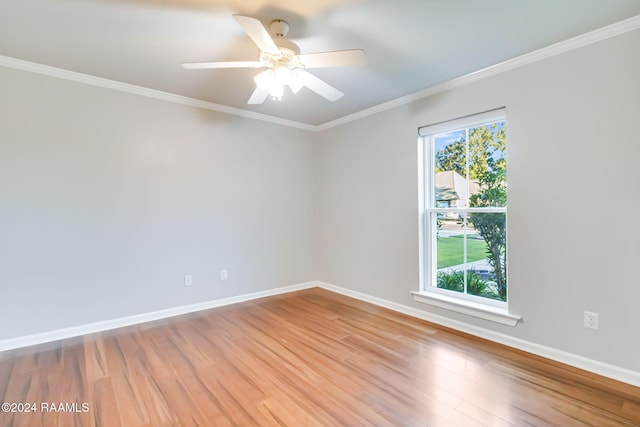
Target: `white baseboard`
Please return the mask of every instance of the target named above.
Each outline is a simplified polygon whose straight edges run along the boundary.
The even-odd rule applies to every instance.
[[[310,288],[318,287],[418,318],[540,356],[623,382],[640,387],[640,373],[527,341],[438,315],[359,292],[320,281],[312,281],[248,294],[225,298],[109,320],[4,340],[0,340],[0,351],[5,351],[119,328],[167,318],[261,298]]]
[[[322,282],[317,282],[318,287],[354,298],[437,324],[527,352],[568,365],[616,380],[640,387],[640,372],[630,370],[601,362],[563,351],[524,340],[496,332],[425,311],[386,300],[338,286]]]
[[[88,324],[40,333],[8,339],[0,340],[0,351],[4,351],[46,343],[119,328],[177,316],[232,304],[309,288],[317,287],[319,282],[308,282],[268,290],[220,299],[161,310]]]

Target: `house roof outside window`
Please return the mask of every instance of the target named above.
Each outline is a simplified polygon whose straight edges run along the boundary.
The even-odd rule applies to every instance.
[[[435,198],[436,202],[441,201],[467,201],[471,195],[476,194],[480,192],[480,186],[477,180],[473,179],[467,184],[467,179],[462,176],[458,173],[454,171],[442,171],[435,174]]]

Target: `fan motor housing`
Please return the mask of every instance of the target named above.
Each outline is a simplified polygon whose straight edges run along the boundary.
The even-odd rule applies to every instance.
[[[286,39],[282,38],[279,38],[274,40],[280,51],[284,56],[295,55],[299,55],[300,51],[299,47],[294,43]]]

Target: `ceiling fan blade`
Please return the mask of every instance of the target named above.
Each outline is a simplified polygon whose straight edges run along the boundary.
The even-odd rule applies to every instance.
[[[338,66],[356,66],[365,65],[367,62],[367,57],[365,53],[362,49],[353,49],[349,50],[322,52],[298,55],[298,60],[307,68],[335,67]]]
[[[233,16],[261,51],[276,55],[279,55],[279,50],[272,38],[261,22],[257,19],[245,16],[234,14]]]
[[[341,98],[344,94],[340,91],[317,77],[305,71],[301,71],[298,75],[301,82],[304,86],[317,93],[322,96],[331,101],[335,101]]]
[[[256,87],[256,88],[249,99],[247,103],[250,104],[262,104],[266,99],[269,93],[269,89],[267,88]]]
[[[262,66],[262,63],[258,61],[228,61],[226,62],[197,62],[183,63],[182,67],[186,69],[207,69],[230,68],[258,68]]]

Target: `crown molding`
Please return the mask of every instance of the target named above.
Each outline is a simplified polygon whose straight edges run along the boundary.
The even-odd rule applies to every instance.
[[[639,29],[640,29],[640,14],[627,19],[534,51],[517,57],[421,90],[318,125],[313,125],[205,101],[108,79],[0,55],[0,66],[16,69],[128,93],[189,106],[243,117],[309,131],[319,132],[351,122],[456,88],[539,61],[585,46]]]
[[[337,119],[315,126],[315,131],[321,131],[335,127],[416,101],[496,75],[564,53],[585,46],[639,29],[640,29],[640,15],[633,17],[554,44],[468,74],[377,105]]]
[[[86,74],[27,61],[11,57],[0,55],[0,66],[6,67],[71,81],[118,91],[150,98],[209,110],[243,117],[309,131],[315,131],[316,126],[237,108],[161,91]]]

